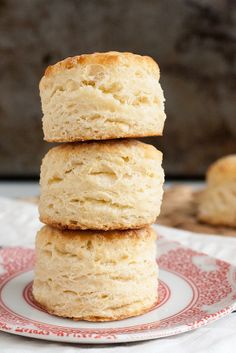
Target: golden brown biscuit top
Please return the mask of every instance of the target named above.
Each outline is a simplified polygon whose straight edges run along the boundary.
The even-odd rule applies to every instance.
[[[133,147],[138,151],[142,151],[145,158],[156,159],[162,162],[162,152],[158,150],[153,146],[149,144],[144,143],[137,140],[129,139],[125,139],[121,141],[117,140],[110,140],[95,142],[94,141],[81,143],[80,142],[74,143],[68,143],[54,147],[50,149],[46,156],[52,156],[56,153],[61,153],[62,157],[69,158],[67,157],[75,154],[76,156],[79,151],[80,153],[87,152],[96,153],[96,152],[113,154],[112,153],[118,154],[123,152],[124,153],[131,154],[131,148]]]
[[[96,239],[100,241],[110,242],[111,241],[130,239],[131,240],[154,240],[157,236],[154,230],[149,226],[144,227],[140,229],[124,230],[103,231],[83,230],[61,230],[45,225],[39,232],[39,234],[44,235],[41,239],[48,241],[52,241],[57,239],[61,243],[65,244],[74,243],[77,241],[82,242],[80,241],[94,240]]]
[[[143,56],[127,52],[121,52],[111,51],[109,52],[101,53],[85,54],[67,58],[53,65],[48,66],[45,72],[44,76],[47,77],[58,74],[59,73],[76,67],[80,65],[84,66],[92,64],[98,64],[106,66],[127,66],[127,67],[135,65],[144,67],[153,74],[159,76],[159,69],[158,65],[151,57],[147,56]]]

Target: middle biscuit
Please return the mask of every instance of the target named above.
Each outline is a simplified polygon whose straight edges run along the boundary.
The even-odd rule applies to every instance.
[[[43,160],[41,170],[41,194],[39,208],[40,220],[45,223],[63,229],[91,229],[104,230],[138,228],[153,223],[159,214],[163,191],[164,173],[161,166],[162,160],[162,153],[152,146],[135,140],[125,140],[121,141],[112,141],[71,144],[65,144],[51,149]]]

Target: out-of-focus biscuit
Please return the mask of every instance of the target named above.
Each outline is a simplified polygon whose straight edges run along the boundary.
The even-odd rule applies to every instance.
[[[236,227],[236,155],[230,155],[220,159],[213,164],[209,169],[207,173],[207,188],[203,191],[199,201],[198,217],[200,221],[201,221],[215,225],[224,225],[229,226]]]

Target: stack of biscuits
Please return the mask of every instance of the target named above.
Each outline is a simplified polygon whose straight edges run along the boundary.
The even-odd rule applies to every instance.
[[[37,235],[35,277],[33,288],[33,294],[36,301],[50,313],[79,320],[100,321],[117,320],[141,314],[151,309],[158,300],[158,268],[156,262],[156,235],[150,226],[159,214],[163,191],[164,173],[162,167],[162,153],[152,146],[131,138],[158,135],[162,135],[165,118],[163,93],[159,81],[159,67],[150,57],[128,53],[108,52],[72,57],[48,67],[40,83],[40,91],[43,114],[43,128],[46,141],[62,143],[48,152],[42,162],[41,171],[41,192],[39,210],[41,221],[46,224]]]

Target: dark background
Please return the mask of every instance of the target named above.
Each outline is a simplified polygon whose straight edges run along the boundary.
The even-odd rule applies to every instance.
[[[164,152],[164,166],[168,177],[202,177],[208,165],[217,158],[236,151],[236,0],[230,0],[83,0],[0,0],[0,178],[22,178],[38,177],[41,157],[52,146],[43,141],[38,83],[46,66],[69,56],[97,51],[120,50],[150,55],[158,61],[161,69],[161,83],[165,93],[167,118],[163,137],[150,138],[146,141],[153,143]]]

